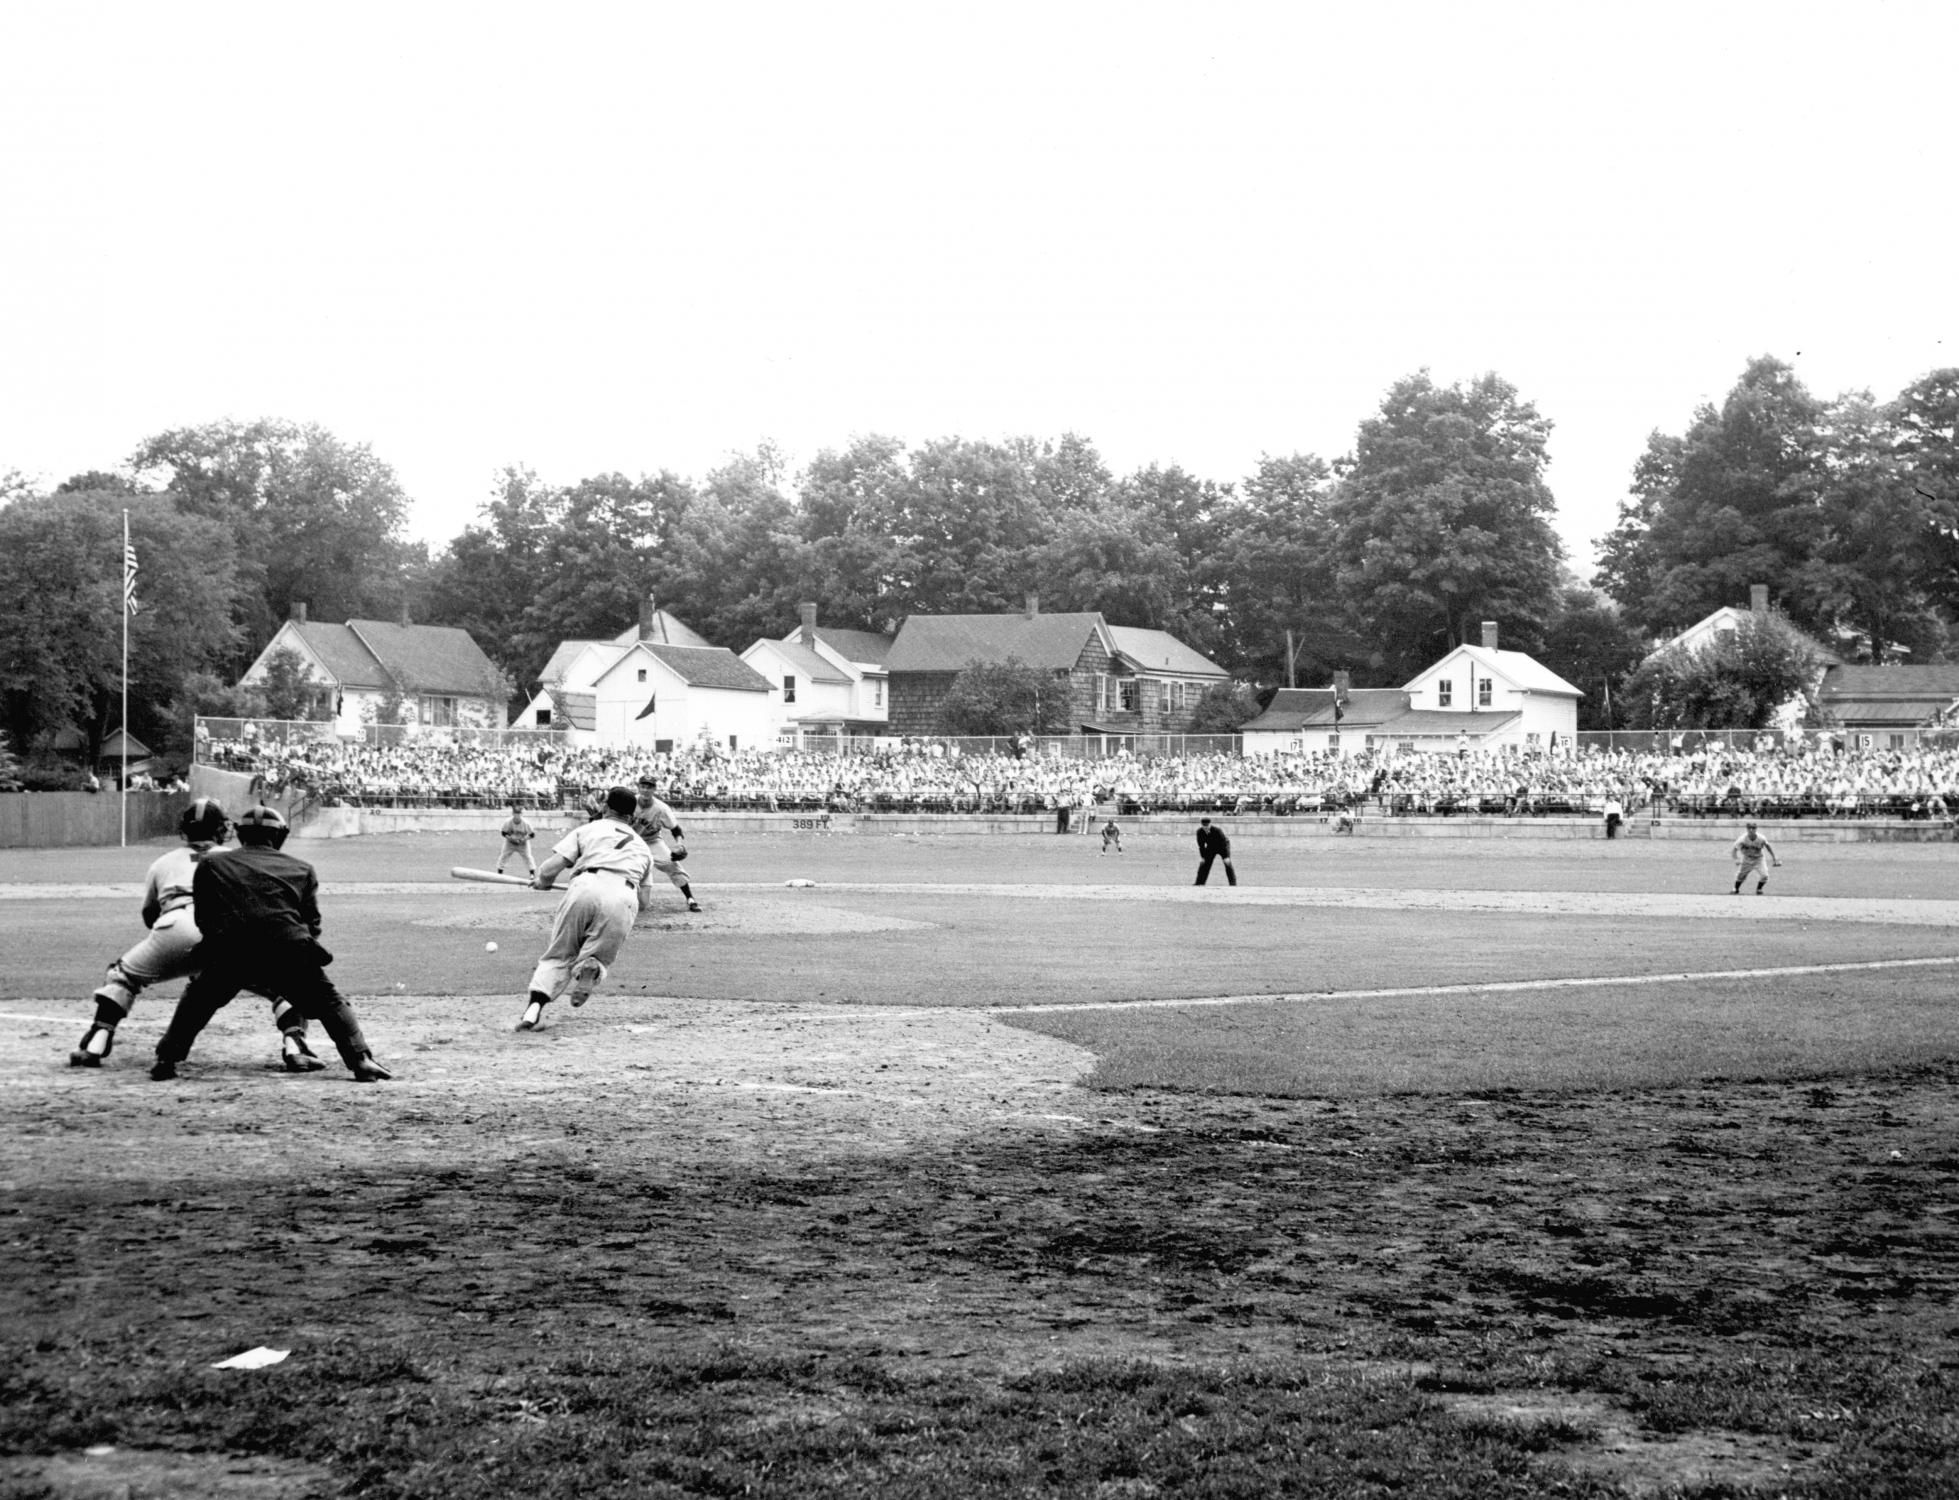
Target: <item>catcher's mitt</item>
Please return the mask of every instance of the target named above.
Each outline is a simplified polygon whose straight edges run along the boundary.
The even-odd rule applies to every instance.
[[[670,859],[676,863],[683,861],[687,858],[688,852],[684,844],[673,844],[670,850]]]

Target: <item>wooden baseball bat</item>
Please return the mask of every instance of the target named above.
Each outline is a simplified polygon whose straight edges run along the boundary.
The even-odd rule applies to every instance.
[[[491,870],[468,867],[452,867],[450,874],[452,878],[465,881],[515,886],[530,887],[532,883],[529,878],[499,873]]]

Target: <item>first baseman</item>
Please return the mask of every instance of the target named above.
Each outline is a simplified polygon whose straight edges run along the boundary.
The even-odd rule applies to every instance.
[[[530,978],[528,1004],[515,1029],[526,1032],[541,1027],[547,1006],[568,991],[572,1006],[582,1006],[604,979],[632,929],[641,889],[653,866],[651,853],[630,822],[638,807],[633,789],[615,786],[605,794],[602,815],[573,829],[555,847],[539,867],[532,886],[550,890],[558,874],[569,869],[572,876],[554,919],[551,937]]]
[[[150,985],[195,974],[200,966],[201,935],[193,900],[193,878],[198,863],[222,847],[230,825],[222,805],[210,798],[199,798],[190,803],[179,817],[179,831],[185,845],[157,858],[148,870],[141,913],[148,935],[109,966],[105,981],[94,993],[96,1016],[68,1059],[72,1066],[99,1068],[112,1052],[117,1026],[132,1010],[137,996]],[[324,1066],[306,1043],[307,1020],[283,997],[273,1000],[273,1020],[282,1033],[282,1061],[288,1072],[308,1072]]]

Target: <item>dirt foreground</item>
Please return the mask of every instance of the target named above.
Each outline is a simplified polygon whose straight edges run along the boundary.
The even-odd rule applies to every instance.
[[[1205,1365],[1303,1360],[1428,1392],[1472,1420],[1555,1425],[1554,1462],[1640,1490],[1685,1482],[1787,1488],[1836,1452],[1850,1417],[1811,1392],[1775,1419],[1658,1421],[1653,1396],[1732,1362],[1888,1358],[1949,1378],[1954,1365],[1959,1069],[1875,1078],[1576,1096],[1261,1102],[1084,1090],[1089,1055],[976,1010],[879,1010],[601,997],[534,1036],[512,1034],[510,998],[379,1000],[401,1077],[386,1086],[275,1072],[263,1014],[243,1000],[221,1016],[178,1083],[149,1082],[140,1040],[99,1073],[50,1065],[73,1022],[12,1001],[0,1071],[11,1118],[4,1150],[5,1323],[43,1358],[112,1359],[119,1348],[203,1366],[259,1345],[317,1359],[353,1340],[408,1349],[485,1399],[515,1370],[624,1342],[671,1352],[739,1346],[905,1361],[1002,1376],[1094,1357]],[[103,1444],[99,1453],[21,1453],[7,1468],[22,1493],[115,1493],[189,1493],[158,1466],[192,1460]],[[311,1494],[330,1483],[321,1472],[229,1470],[207,1455],[198,1493]],[[1544,1378],[1525,1390],[1501,1383],[1534,1361]]]

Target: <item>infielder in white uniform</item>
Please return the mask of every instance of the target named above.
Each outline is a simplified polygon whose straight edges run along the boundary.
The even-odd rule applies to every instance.
[[[196,863],[224,843],[230,823],[223,809],[214,799],[198,798],[180,815],[179,828],[186,845],[160,856],[148,870],[141,916],[149,934],[109,966],[105,982],[93,994],[97,1015],[68,1059],[72,1066],[99,1068],[112,1052],[117,1027],[130,1012],[141,991],[157,983],[191,976],[198,972],[201,932],[196,924],[192,889]],[[306,1043],[307,1021],[286,1000],[273,1001],[273,1020],[283,1035],[282,1060],[287,1072],[311,1072],[325,1066]]]
[[[1769,841],[1759,835],[1755,821],[1747,821],[1744,832],[1732,845],[1732,854],[1737,867],[1733,893],[1738,894],[1751,874],[1757,877],[1755,894],[1762,895],[1769,877],[1763,862],[1766,857],[1770,867],[1780,867],[1780,861]]]
[[[652,855],[630,822],[636,810],[636,797],[631,788],[615,787],[606,792],[601,817],[578,826],[555,845],[534,876],[534,889],[551,889],[558,874],[569,869],[572,876],[556,914],[550,940],[530,979],[528,1004],[516,1030],[533,1031],[542,1025],[547,1006],[568,991],[571,1005],[580,1007],[603,982],[631,930],[638,907],[638,893],[651,873]]]
[[[663,875],[685,898],[688,912],[700,912],[703,908],[695,898],[688,878],[680,866],[687,856],[685,836],[671,807],[657,796],[653,782],[643,778],[638,785],[638,807],[632,825],[652,852],[654,870]],[[651,909],[650,885],[641,885],[638,909],[643,912]]]

